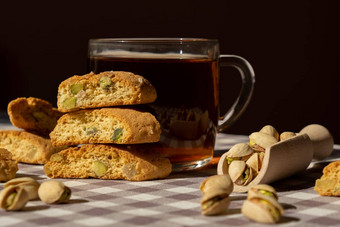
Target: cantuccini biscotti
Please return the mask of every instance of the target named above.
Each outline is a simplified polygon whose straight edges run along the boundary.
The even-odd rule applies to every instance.
[[[10,120],[13,125],[19,128],[39,134],[39,135],[48,136],[49,134],[54,128],[57,122],[57,119],[63,114],[51,105],[52,104],[42,99],[31,97],[27,98],[21,97],[10,102],[7,109]]]
[[[52,154],[58,152],[62,148],[57,148],[52,145],[50,140],[28,132],[26,131],[4,130],[0,132],[0,148],[4,148],[11,152],[14,160],[25,163],[36,164],[43,164],[47,162]]]
[[[317,179],[315,185],[314,190],[318,192],[320,195],[325,196],[340,196],[340,160],[332,162],[326,166],[323,170],[323,174],[320,179]]]
[[[105,107],[124,105],[131,105],[149,103],[154,102],[157,96],[156,90],[150,82],[143,77],[129,72],[119,71],[108,71],[97,74],[91,73],[81,76],[75,75],[61,82],[58,89],[57,105],[59,110],[63,112],[68,112],[83,109]]]
[[[58,121],[57,125],[50,134],[51,141],[54,146],[74,145],[96,143],[134,144],[159,142],[161,131],[160,124],[153,115],[149,113],[127,108],[102,108],[100,109],[96,109],[82,110],[68,113],[62,116]]]
[[[171,172],[172,167],[169,159],[160,156],[155,152],[144,150],[137,150],[141,147],[131,146],[99,144],[88,144],[77,147],[69,148],[58,153],[52,155],[49,162],[44,165],[44,171],[47,176],[51,178],[89,178],[112,179],[123,179],[133,181],[137,181],[148,180],[167,177]]]
[[[3,148],[0,148],[0,182],[5,181],[11,180],[11,179],[15,178],[16,174],[16,173],[18,170],[17,160],[13,160],[12,155],[9,151]]]

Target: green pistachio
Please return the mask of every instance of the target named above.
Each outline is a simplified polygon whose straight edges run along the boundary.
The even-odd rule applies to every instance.
[[[120,139],[123,133],[123,128],[118,128],[114,129],[112,140],[116,142],[117,141]]]
[[[108,88],[112,83],[111,79],[107,76],[104,76],[100,77],[99,81],[100,87],[104,89],[108,89]]]
[[[85,88],[84,87],[83,84],[73,84],[70,86],[70,90],[73,95],[79,94],[77,93]]]

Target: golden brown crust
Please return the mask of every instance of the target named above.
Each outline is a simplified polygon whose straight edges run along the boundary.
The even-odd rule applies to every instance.
[[[58,109],[63,112],[68,112],[83,109],[105,107],[124,105],[131,105],[149,103],[154,102],[157,97],[157,94],[155,89],[150,82],[143,77],[129,72],[119,71],[108,71],[97,74],[91,73],[81,76],[75,75],[65,80],[59,85],[58,92],[58,102],[57,100]],[[109,78],[106,85],[101,86],[101,78],[105,78],[103,77]],[[72,85],[79,85],[78,89],[72,90]],[[71,103],[67,101],[73,99]]]
[[[63,114],[51,105],[52,104],[42,99],[31,97],[26,98],[24,97],[19,97],[9,103],[7,108],[9,117],[12,124],[17,127],[29,131],[31,131],[43,136],[47,136],[54,128],[57,122],[57,119]]]
[[[318,192],[320,195],[325,196],[340,196],[340,160],[332,162],[326,166],[323,170],[323,174],[320,179],[317,179],[315,185],[314,190]]]
[[[5,181],[11,180],[11,179],[15,178],[18,168],[17,161],[13,160],[12,158],[12,154],[7,150],[3,148],[0,148],[0,182]]]
[[[166,158],[162,157],[151,151],[146,150],[145,146],[142,146],[141,150],[136,146],[110,145],[100,145],[88,144],[80,147],[69,148],[53,155],[50,161],[45,164],[44,171],[48,177],[55,178],[86,178],[115,179],[122,179],[134,181],[138,181],[154,179],[167,177],[171,172],[171,162]],[[98,162],[104,166],[100,176],[96,172],[95,162]]]
[[[104,108],[100,109],[82,110],[63,115],[58,121],[57,125],[50,135],[53,146],[73,145],[95,143],[135,144],[140,143],[150,143],[159,141],[161,132],[160,124],[153,115],[147,112],[143,112],[127,108]]]
[[[34,164],[43,164],[47,162],[50,156],[54,153],[59,151],[58,148],[53,147],[49,139],[46,139],[37,135],[24,131],[6,130],[2,130],[4,131],[0,131],[0,147],[4,148],[11,152],[13,156],[13,159],[19,162]]]

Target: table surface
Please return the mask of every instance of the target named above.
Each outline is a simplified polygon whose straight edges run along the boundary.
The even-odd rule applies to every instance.
[[[247,194],[231,194],[231,203],[226,214],[217,216],[201,216],[200,206],[201,194],[199,186],[204,179],[216,173],[216,165],[209,165],[208,167],[198,170],[172,174],[167,178],[158,180],[138,182],[132,182],[120,180],[80,179],[58,179],[71,188],[72,194],[70,202],[66,204],[48,205],[38,200],[28,202],[23,211],[13,212],[0,211],[0,226],[88,226],[135,226],[139,225],[158,226],[239,226],[264,226],[249,220],[242,215],[240,210]],[[340,197],[321,197],[313,189],[316,179],[320,177],[323,169],[329,162],[340,159],[340,145],[335,145],[331,156],[320,162],[312,162],[308,169],[301,173],[289,178],[271,184],[278,192],[280,202],[285,209],[285,213],[278,226],[337,226],[340,221]],[[235,143],[248,141],[248,136],[237,135],[219,134],[217,138],[217,143],[215,148],[217,157],[225,152]],[[44,175],[42,165],[19,164],[19,170],[16,177],[33,177],[41,183],[49,179]],[[0,122],[0,129],[11,129],[8,124]],[[0,190],[2,190],[4,183],[0,183]]]

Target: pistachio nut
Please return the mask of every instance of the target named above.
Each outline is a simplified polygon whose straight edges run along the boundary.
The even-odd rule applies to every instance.
[[[70,97],[66,99],[63,101],[63,106],[68,109],[74,108],[76,105],[77,98],[75,97]]]
[[[4,188],[6,188],[10,186],[17,186],[22,188],[27,192],[29,199],[29,200],[33,200],[39,198],[38,194],[38,190],[40,185],[41,184],[32,178],[28,177],[23,177],[21,178],[16,178],[9,181],[4,185]]]
[[[29,201],[29,197],[26,191],[21,187],[20,187],[12,185],[3,189],[0,193],[0,207],[6,210],[10,211],[14,211],[23,209],[28,201]]]
[[[200,186],[200,190],[202,191],[203,195],[201,202],[201,211],[203,215],[215,215],[220,214],[224,212],[228,209],[230,202],[229,194],[233,191],[233,184],[229,175],[215,175],[206,179],[202,182]]]
[[[267,133],[258,132],[254,132],[249,136],[250,140],[249,144],[255,151],[264,152],[266,148],[278,142],[278,141],[274,136],[266,134]]]
[[[82,84],[71,84],[70,89],[71,93],[74,95],[79,94],[77,93],[84,89],[84,85]]]
[[[279,134],[277,130],[272,126],[271,125],[267,125],[263,127],[259,132],[267,134],[273,136],[275,138],[277,139],[275,140],[279,140]]]
[[[280,141],[283,141],[296,136],[296,133],[292,132],[287,132],[289,131],[285,132],[284,132],[280,134]]]
[[[96,160],[95,162],[94,160],[93,166],[93,170],[96,176],[99,177],[104,176],[108,169],[107,165],[102,162],[103,161]]]
[[[108,89],[112,83],[111,78],[107,76],[103,76],[99,78],[99,84],[102,89]]]
[[[48,204],[50,204],[65,203],[69,201],[71,194],[71,189],[65,186],[62,182],[53,180],[48,181],[44,182],[40,185],[38,192],[39,198],[44,202]]]
[[[247,166],[245,161],[240,160],[236,160],[232,162],[229,167],[229,174],[233,182],[238,185],[247,185],[253,178],[253,170]]]
[[[205,194],[201,201],[201,213],[204,215],[210,216],[213,215],[217,215],[226,212],[229,206],[230,202],[230,197],[228,196],[222,196],[210,197],[208,193],[206,194]]]
[[[268,196],[273,198],[277,200],[278,200],[278,196],[276,191],[272,186],[265,184],[259,184],[250,188],[248,192],[247,198],[250,199],[259,195]]]
[[[228,194],[230,194],[233,190],[233,183],[229,175],[214,175],[207,178],[201,183],[200,188],[201,192],[204,194],[205,192],[212,191],[222,191]]]
[[[226,160],[227,158],[227,162],[230,166],[230,163],[234,160],[241,160],[246,161],[253,153],[254,152],[252,148],[246,143],[237,143],[239,144],[235,144],[227,153]]]
[[[254,173],[254,174],[258,174],[259,170],[260,172],[262,161],[261,163],[260,157],[260,153],[264,153],[262,152],[258,153],[256,152],[254,153],[253,153],[250,157],[246,162],[246,163],[249,167],[253,169]]]
[[[262,195],[258,195],[258,196],[248,199],[244,202],[242,206],[241,211],[243,215],[251,220],[261,223],[266,223],[268,224],[277,222],[283,214],[283,209],[282,207],[277,200],[272,197]]]
[[[122,137],[123,133],[123,128],[115,128],[113,132],[112,140],[115,142],[118,142],[121,137]]]

